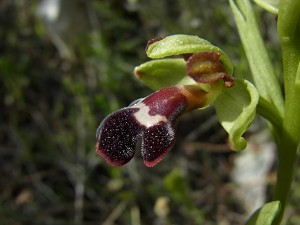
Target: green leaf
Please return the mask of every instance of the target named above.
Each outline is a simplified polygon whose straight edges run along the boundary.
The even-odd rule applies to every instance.
[[[246,225],[272,225],[272,223],[280,211],[280,201],[272,201],[274,202],[267,203],[255,212],[250,218],[247,222]]]
[[[249,82],[245,80],[240,79],[236,79],[234,87],[228,88],[224,88],[218,97],[215,102],[216,110],[218,117],[221,123],[224,128],[229,134],[229,139],[232,149],[237,150],[243,150],[246,146],[246,142],[242,135],[247,129],[251,123],[255,116],[256,112],[256,108],[259,98],[258,92],[254,86]]]
[[[228,74],[228,75],[232,75],[233,71],[233,67],[230,58],[219,48],[213,45],[209,42],[203,39],[196,36],[177,34],[178,35],[172,35],[151,43],[147,46],[146,53],[149,57],[155,59],[159,58],[163,58],[171,56],[190,54],[201,52],[208,52],[212,51],[217,52],[221,54],[221,61],[224,65]]]
[[[255,3],[263,8],[268,11],[275,14],[278,14],[278,9],[279,1],[281,0],[254,0]]]
[[[181,57],[177,59],[162,59],[154,60],[144,63],[139,66],[135,67],[134,72],[135,76],[140,80],[147,86],[154,90],[157,90],[169,86],[180,84],[192,84],[196,82],[194,80],[187,76],[186,71],[186,62]]]
[[[273,66],[271,61],[268,55],[266,47],[263,40],[256,21],[256,17],[254,13],[253,8],[249,0],[229,0],[230,4],[237,26],[239,33],[248,61],[252,74],[254,82],[261,97],[265,100],[280,113],[280,116],[282,116],[284,112],[284,103],[283,98],[280,87],[279,82],[275,74]]]

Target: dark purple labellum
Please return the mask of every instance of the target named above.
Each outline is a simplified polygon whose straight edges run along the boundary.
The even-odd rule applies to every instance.
[[[169,87],[156,92],[130,106],[113,113],[106,117],[99,126],[96,136],[97,140],[96,148],[96,152],[106,160],[110,164],[114,166],[120,166],[125,164],[131,160],[135,153],[135,149],[140,146],[145,165],[149,167],[155,166],[173,146],[175,142],[175,132],[177,119],[186,111],[195,108],[202,107],[205,101],[205,92],[197,87],[192,85],[188,86],[181,86]]]
[[[144,160],[144,164],[149,167],[151,167],[157,164],[170,150],[173,146],[175,141],[175,124],[167,123],[162,123],[153,126],[144,131],[143,134],[143,139],[141,147],[142,155]]]
[[[135,152],[135,146],[138,139],[138,135],[141,129],[137,129],[141,126],[133,119],[133,115],[138,109],[129,108],[125,108],[111,114],[103,120],[98,129],[96,135],[97,139],[96,150],[98,154],[104,158],[107,162],[113,166],[120,166],[125,164],[130,161],[133,157]]]
[[[234,78],[230,76],[226,73],[226,70],[220,59],[221,55],[220,53],[216,52],[199,52],[201,53],[196,53],[189,57],[187,61],[187,72],[189,76],[197,82],[200,83],[215,83],[217,80],[222,79],[224,80],[224,86],[229,87],[233,86]]]

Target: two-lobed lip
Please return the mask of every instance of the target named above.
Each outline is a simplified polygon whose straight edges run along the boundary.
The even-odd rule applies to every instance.
[[[174,146],[176,126],[178,118],[185,112],[197,108],[203,107],[206,100],[206,92],[194,85],[181,85],[164,88],[158,91],[130,106],[121,109],[111,114],[105,118],[98,128],[96,137],[97,139],[96,151],[101,156],[110,164],[114,166],[120,166],[125,164],[133,158],[137,146],[140,147],[142,156],[144,160],[144,164],[149,167],[155,166],[170,150]]]

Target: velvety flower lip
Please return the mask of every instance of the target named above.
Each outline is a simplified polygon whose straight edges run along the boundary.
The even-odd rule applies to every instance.
[[[174,146],[176,126],[178,118],[185,112],[195,108],[204,107],[206,100],[206,92],[195,85],[180,85],[164,88],[154,93],[143,99],[137,101],[127,107],[121,109],[107,116],[98,127],[96,136],[97,140],[96,148],[96,152],[106,160],[110,164],[114,166],[120,166],[125,164],[133,158],[136,148],[140,148],[142,156],[144,160],[144,164],[149,167],[155,166],[170,150]]]
[[[113,166],[120,166],[125,164],[129,162],[134,155],[135,151],[135,143],[137,142],[139,129],[139,125],[136,121],[131,119],[132,114],[139,110],[132,108],[125,108],[111,114],[103,120],[98,129],[96,135],[97,139],[96,148],[97,153],[104,158],[107,162]]]

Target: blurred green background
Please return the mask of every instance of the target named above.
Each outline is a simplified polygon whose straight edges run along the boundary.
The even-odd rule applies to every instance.
[[[113,168],[95,154],[95,132],[102,119],[109,113],[151,93],[148,88],[141,85],[133,76],[133,68],[147,60],[144,49],[148,40],[154,37],[180,33],[197,35],[210,41],[224,50],[233,60],[236,75],[250,75],[227,0],[168,0],[164,1],[132,0],[123,1],[113,0],[1,0],[0,5],[0,150],[0,224],[5,225],[59,225],[130,224],[134,225],[195,224],[243,224],[246,214],[242,203],[234,193],[235,187],[230,175],[234,162],[235,154],[230,151],[226,143],[227,135],[217,122],[213,109],[192,112],[184,116],[179,124],[177,144],[168,156],[154,168],[145,168],[139,152],[129,164],[121,168]],[[276,32],[276,17],[256,8],[270,56],[276,60],[280,54]],[[277,69],[281,71],[281,64],[274,63]]]

